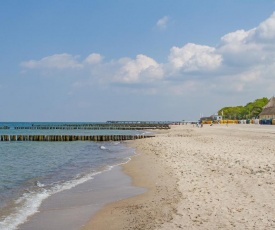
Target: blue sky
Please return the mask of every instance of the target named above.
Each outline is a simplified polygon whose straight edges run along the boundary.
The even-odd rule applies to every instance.
[[[201,114],[210,116],[223,106],[242,105],[259,97],[270,97],[274,95],[275,87],[275,0],[260,1],[252,0],[210,0],[206,1],[192,0],[115,0],[65,1],[39,0],[12,1],[2,0],[0,11],[0,121],[95,121],[118,120],[197,120]]]

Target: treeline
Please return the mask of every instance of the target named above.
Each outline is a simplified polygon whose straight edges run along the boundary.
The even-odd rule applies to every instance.
[[[257,99],[254,102],[250,102],[244,106],[226,107],[223,108],[218,111],[218,114],[223,116],[223,119],[236,119],[240,120],[243,119],[247,119],[258,118],[260,113],[262,112],[262,108],[268,103],[268,98],[264,97],[263,98]]]

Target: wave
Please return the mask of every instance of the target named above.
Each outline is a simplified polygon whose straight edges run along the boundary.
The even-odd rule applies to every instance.
[[[94,172],[84,176],[79,176],[72,180],[58,184],[56,183],[51,185],[45,186],[38,181],[35,191],[27,191],[19,198],[15,202],[16,206],[17,206],[14,212],[3,218],[3,221],[0,221],[0,230],[14,230],[18,228],[18,226],[22,224],[27,221],[28,217],[38,212],[40,206],[45,199],[54,194],[62,191],[70,189],[89,180],[93,179],[94,176],[103,172],[111,169],[111,167],[107,167],[105,170],[98,172]]]
[[[39,208],[44,200],[50,196],[62,191],[71,189],[72,188],[94,178],[97,175],[106,171],[108,171],[119,165],[125,164],[131,160],[131,157],[126,157],[124,162],[117,164],[106,166],[100,171],[96,172],[92,172],[86,175],[80,175],[76,176],[73,180],[60,183],[56,183],[46,186],[38,181],[36,183],[36,187],[35,191],[27,191],[19,198],[15,201],[16,207],[15,211],[8,215],[9,216],[4,217],[2,221],[0,219],[0,230],[15,230],[22,224],[26,222],[28,218],[38,212],[39,212]]]
[[[1,222],[0,223],[0,229],[5,230],[13,230],[17,228],[18,226],[26,221],[28,217],[36,213],[41,204],[43,200],[50,196],[50,192],[46,190],[43,191],[39,193],[33,192],[29,192],[24,194],[17,200],[16,201],[17,204],[21,204],[21,205],[17,207],[14,213],[12,213],[8,216]]]
[[[42,171],[41,175],[34,174],[32,178],[23,183],[21,187],[9,196],[3,198],[3,205],[7,205],[1,210],[0,208],[0,230],[15,230],[22,224],[27,221],[29,217],[38,212],[43,201],[52,195],[59,192],[70,189],[76,186],[94,178],[94,176],[103,172],[110,170],[117,165],[120,165],[130,160],[129,155],[134,155],[132,148],[126,148],[119,142],[105,142],[103,147],[107,148],[100,151],[101,145],[99,143],[95,143],[82,145],[79,143],[74,144],[75,148],[70,148],[71,146],[67,142],[65,146],[61,143],[47,144],[36,145],[35,143],[25,143],[24,145],[27,150],[35,144],[37,155],[29,155],[32,156],[41,156],[42,158],[37,157],[35,162],[41,162],[41,165],[45,166]],[[61,162],[62,167],[56,164],[57,170],[53,166],[50,171],[46,166],[47,161],[43,162],[37,160],[44,159],[44,155],[39,152],[46,153],[53,150],[52,156],[60,156],[57,150],[64,149],[65,154],[64,155],[64,162],[60,157],[56,159],[56,162]],[[17,151],[17,146],[21,150],[21,146],[11,145],[15,143],[9,143],[8,147],[12,146],[15,154]],[[32,173],[31,167],[26,173]],[[17,196],[16,200],[11,200],[13,196]],[[81,154],[82,158],[77,158],[78,154]],[[70,155],[66,159],[67,151]],[[103,150],[105,154],[99,154]],[[87,161],[87,159],[92,159],[92,161]],[[56,150],[55,150],[57,146],[60,147]],[[45,169],[49,170],[44,173]],[[37,170],[35,166],[33,170]],[[28,167],[22,167],[28,169]]]

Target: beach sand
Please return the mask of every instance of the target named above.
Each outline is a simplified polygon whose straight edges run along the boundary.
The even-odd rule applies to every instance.
[[[173,126],[171,130],[159,132],[155,138],[138,140],[128,143],[136,149],[138,154],[124,167],[124,171],[132,177],[134,185],[147,188],[148,192],[140,195],[106,205],[87,223],[83,230],[132,229],[275,229],[275,140],[275,126],[247,125],[218,125],[210,126],[206,125],[202,128],[197,128],[190,125],[183,125],[179,126]]]

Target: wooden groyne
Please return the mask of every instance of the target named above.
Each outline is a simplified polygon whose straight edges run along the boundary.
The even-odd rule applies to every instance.
[[[63,129],[72,130],[76,129],[95,130],[99,130],[103,129],[110,130],[135,130],[156,129],[170,129],[170,128],[169,124],[165,123],[142,123],[136,122],[138,123],[96,123],[76,124],[33,124],[30,126],[17,126],[13,128],[16,129],[29,129],[33,130],[50,129]]]
[[[167,124],[109,124],[106,123],[102,124],[76,124],[56,125],[42,125],[22,126],[18,126],[13,128],[16,129],[20,129],[41,130],[54,130],[58,129],[67,130],[74,130],[78,129],[85,130],[134,130],[155,129],[170,129],[170,126]]]
[[[132,140],[155,137],[153,136],[155,135],[0,135],[0,141],[47,141],[51,142],[55,141],[117,141]]]

